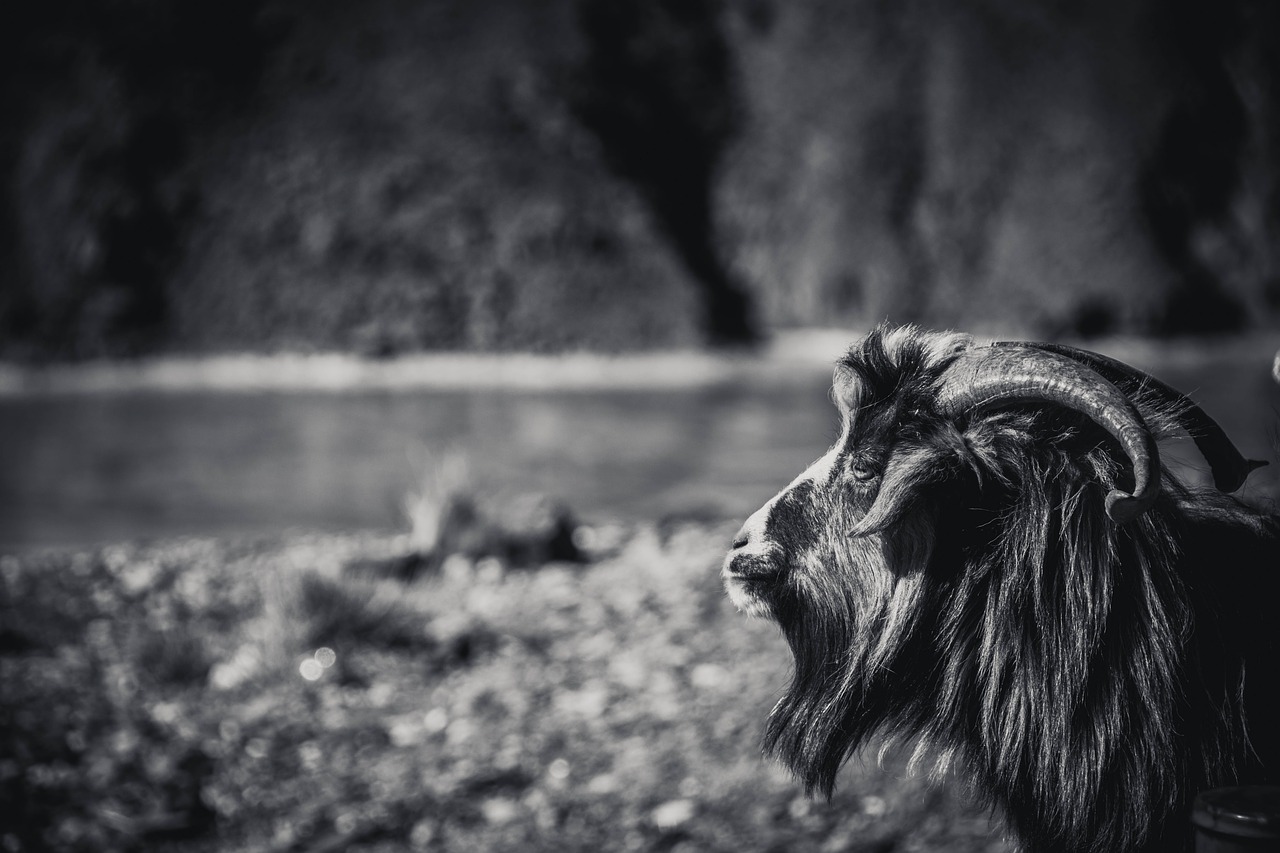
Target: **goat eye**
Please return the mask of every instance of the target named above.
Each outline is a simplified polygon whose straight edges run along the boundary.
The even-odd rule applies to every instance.
[[[877,477],[879,473],[876,468],[866,463],[858,462],[853,465],[852,470],[852,474],[856,480],[864,482],[869,481]]]

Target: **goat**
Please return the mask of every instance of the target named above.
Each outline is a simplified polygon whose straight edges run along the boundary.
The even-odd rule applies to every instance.
[[[795,657],[791,684],[769,715],[764,748],[790,766],[809,792],[831,795],[841,765],[874,735],[914,744],[916,760],[930,759],[935,772],[964,769],[984,802],[1000,811],[1023,846],[1040,851],[1151,851],[1183,848],[1192,798],[1203,788],[1275,781],[1280,770],[1280,629],[1274,627],[1280,580],[1280,519],[1231,497],[1258,462],[1244,459],[1209,415],[1171,387],[1116,360],[1061,345],[1007,342],[980,346],[968,335],[881,326],[853,346],[836,366],[832,394],[843,428],[833,447],[745,523],[723,565],[727,594],[742,612],[775,620]],[[1187,430],[1211,466],[1218,491],[1191,488],[1161,466],[1156,441]]]

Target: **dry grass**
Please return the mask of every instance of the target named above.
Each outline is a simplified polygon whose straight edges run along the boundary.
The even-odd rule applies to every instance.
[[[1004,850],[997,832],[950,785],[935,789],[905,772],[895,758],[850,767],[833,803],[807,801],[786,774],[758,756],[757,742],[764,716],[786,678],[787,655],[773,628],[738,616],[723,598],[716,571],[728,529],[688,526],[665,537],[645,527],[595,533],[620,542],[611,554],[584,566],[554,562],[530,571],[507,571],[498,560],[447,559],[442,570],[409,583],[344,574],[351,560],[388,558],[422,545],[423,530],[410,537],[301,537],[282,542],[236,543],[197,541],[4,559],[0,568],[0,796],[8,805],[0,840],[8,849],[361,850],[679,850],[683,851]]]

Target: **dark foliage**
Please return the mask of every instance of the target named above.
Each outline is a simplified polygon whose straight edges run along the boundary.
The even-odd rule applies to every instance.
[[[35,205],[31,210],[8,209],[0,217],[0,258],[12,282],[0,302],[10,348],[68,356],[135,353],[155,348],[169,328],[169,282],[185,247],[188,225],[199,206],[199,188],[181,173],[190,160],[192,143],[246,107],[278,31],[262,18],[262,0],[173,4],[145,0],[106,2],[65,0],[14,8],[1,36],[0,107],[9,118],[0,134],[0,187],[5,205]],[[51,232],[24,243],[16,238],[17,223],[25,220],[25,228]],[[33,200],[25,184],[32,183],[51,198]],[[38,174],[25,174],[33,157],[44,166]],[[49,183],[62,184],[65,195],[50,191]]]
[[[722,32],[720,0],[645,2],[641,0],[579,0],[579,19],[587,41],[587,54],[577,74],[573,104],[581,121],[600,139],[611,167],[638,187],[702,290],[704,324],[713,343],[748,343],[758,336],[752,307],[742,286],[734,282],[716,253],[712,197],[717,165],[738,127],[738,102],[730,50]]]
[[[7,358],[69,359],[165,351],[340,349],[378,358],[423,349],[620,349],[752,341],[774,324],[870,324],[886,316],[947,324],[969,321],[1048,334],[1219,332],[1267,322],[1280,304],[1274,234],[1280,229],[1275,14],[1264,0],[1041,4],[1032,12],[1009,0],[955,8],[930,3],[582,0],[546,2],[303,4],[292,0],[170,3],[147,0],[56,0],[6,9],[0,28],[0,348]]]
[[[1154,6],[1150,14],[1155,31],[1161,33],[1167,67],[1187,81],[1183,93],[1167,115],[1155,150],[1145,164],[1139,182],[1141,202],[1154,245],[1180,277],[1161,323],[1168,332],[1212,332],[1238,328],[1244,319],[1243,307],[1224,290],[1214,274],[1197,255],[1193,241],[1198,226],[1222,224],[1227,219],[1241,176],[1241,153],[1249,131],[1245,103],[1225,59],[1238,51],[1244,38],[1242,15],[1244,3],[1209,3],[1202,0],[1179,0]]]

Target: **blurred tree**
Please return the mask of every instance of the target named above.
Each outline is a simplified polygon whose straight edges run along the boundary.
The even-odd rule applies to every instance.
[[[298,0],[53,0],[9,5],[0,16],[0,348],[9,356],[73,358],[175,349],[322,347],[386,354],[421,348],[609,349],[750,341],[769,325],[868,324],[883,317],[1041,335],[1220,330],[1273,321],[1280,312],[1280,13],[1274,0],[1123,0],[1111,2],[780,0],[373,0],[360,4]]]
[[[263,0],[200,0],[176,5],[158,0],[62,0],[43,4],[22,4],[12,9],[0,45],[7,84],[0,87],[0,105],[10,120],[0,135],[0,150],[9,166],[0,179],[7,210],[0,220],[7,288],[0,299],[9,351],[50,350],[71,357],[139,352],[153,347],[166,331],[168,279],[183,248],[184,227],[198,204],[198,191],[182,172],[195,142],[246,104],[275,36],[260,15]]]
[[[576,115],[600,139],[610,166],[638,187],[702,290],[705,329],[712,343],[748,343],[759,335],[747,294],[730,276],[717,253],[713,230],[713,187],[720,158],[737,129],[738,94],[734,85],[731,53],[721,28],[719,0],[578,0],[579,20],[586,38],[586,54],[577,73],[571,99]]]
[[[1221,280],[1196,252],[1195,240],[1198,228],[1225,226],[1240,184],[1242,150],[1249,131],[1245,107],[1226,60],[1240,50],[1243,37],[1240,3],[1209,2],[1205,0],[1167,0],[1148,10],[1153,39],[1171,76],[1180,83],[1178,93],[1161,126],[1155,150],[1144,164],[1139,180],[1141,202],[1153,242],[1177,276],[1159,324],[1168,332],[1214,332],[1238,328],[1245,319],[1243,306],[1223,289]]]

